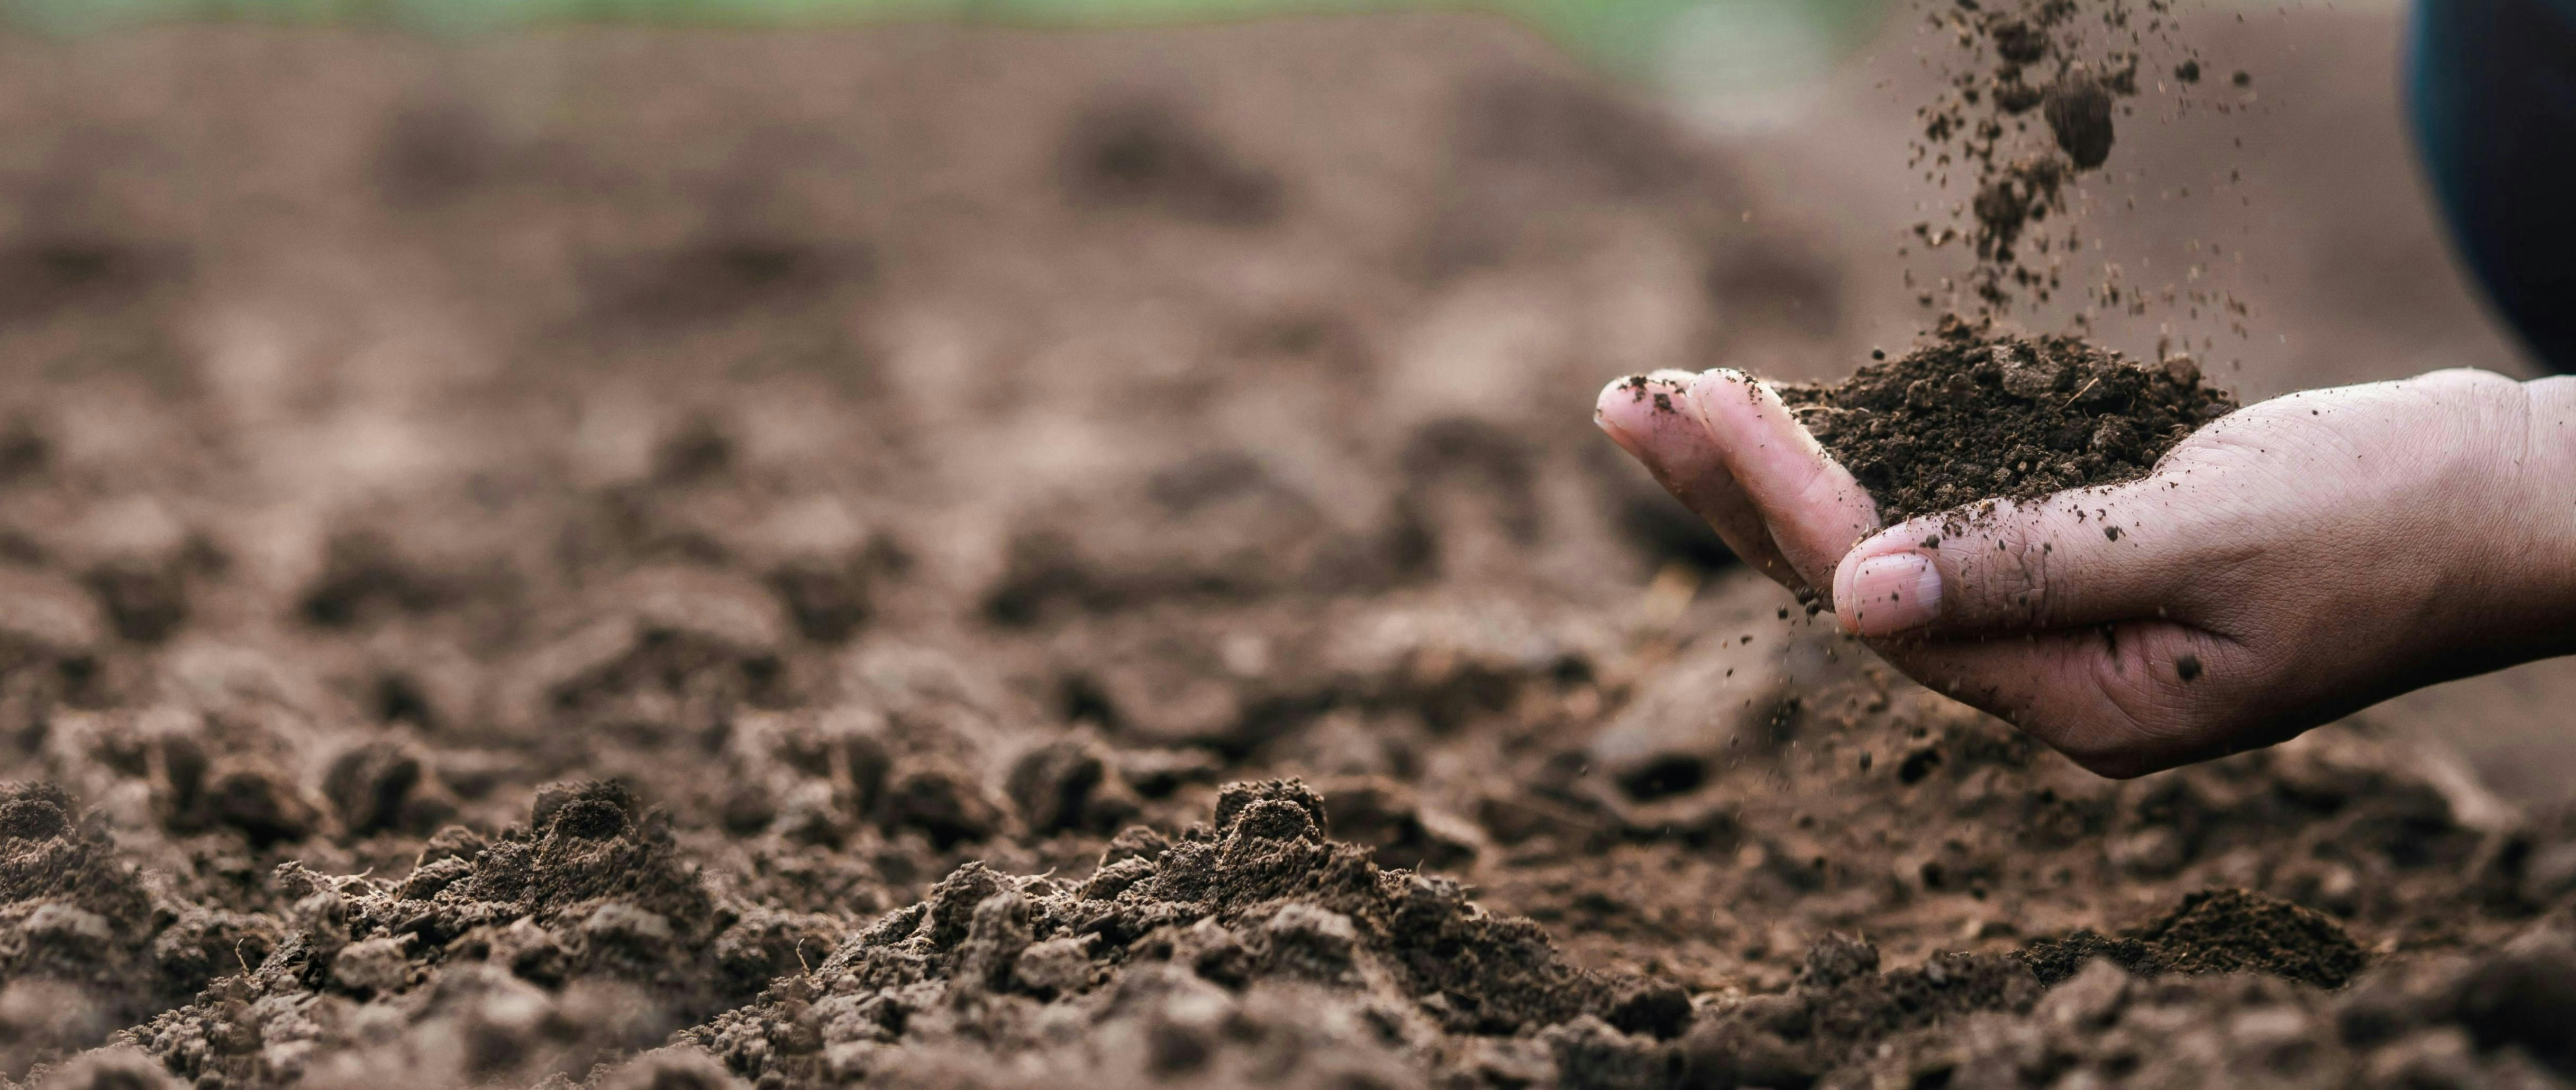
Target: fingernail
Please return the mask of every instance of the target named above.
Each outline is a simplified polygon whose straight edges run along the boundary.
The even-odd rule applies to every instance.
[[[1715,383],[1748,381],[1741,371],[1731,368],[1714,368],[1681,379],[1676,383],[1695,407],[1706,393],[1713,391]]]
[[[1611,419],[1610,408],[1627,399],[1645,396],[1638,391],[1652,389],[1650,377],[1632,376],[1610,382],[1596,399],[1596,407],[1593,417],[1594,423],[1618,446],[1632,457],[1652,465],[1637,440]]]
[[[1838,616],[1846,630],[1862,636],[1889,635],[1924,626],[1937,619],[1942,586],[1940,574],[1928,555],[1915,551],[1900,551],[1865,559],[1854,568],[1848,603],[1839,603]]]
[[[1670,369],[1614,380],[1597,396],[1594,421],[1612,441],[1669,486],[1662,458],[1670,429],[1680,421],[1675,414],[1689,411],[1686,402],[1676,401],[1684,395],[1684,382],[1692,376]]]

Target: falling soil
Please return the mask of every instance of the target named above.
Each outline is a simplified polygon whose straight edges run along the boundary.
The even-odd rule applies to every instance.
[[[2059,79],[2049,90],[2043,102],[2043,111],[2057,145],[2077,170],[2088,170],[2102,165],[2107,159],[2113,143],[2113,97],[2105,81],[2071,73]]]
[[[1965,174],[1968,198],[1954,207],[1955,226],[1916,223],[1913,234],[1926,246],[1943,247],[1965,230],[1976,258],[1965,279],[1979,311],[2001,311],[2025,294],[2044,304],[2061,285],[2063,259],[2079,248],[2083,239],[2066,215],[2077,178],[2108,163],[2114,150],[2119,120],[2132,114],[2128,102],[2140,93],[2139,69],[2146,49],[2169,46],[2178,27],[2171,4],[2156,0],[2133,6],[2121,0],[2022,0],[1991,6],[1974,2],[1937,6],[1928,19],[1930,29],[1958,43],[1957,67],[1934,100],[1920,107],[1912,160],[1927,182],[1947,188],[1953,171]],[[2174,66],[2181,85],[2197,82],[2198,61],[2187,59]],[[1926,291],[1917,298],[1927,307],[1946,302]]]
[[[1850,378],[1833,386],[1789,385],[1780,391],[1812,433],[1876,499],[1882,518],[1895,521],[1991,499],[2031,500],[2063,490],[2137,480],[2189,432],[2237,407],[2230,393],[2204,385],[2197,367],[2186,355],[2148,366],[2068,336],[2022,336],[1993,324],[1948,317],[1923,343],[1899,358],[1866,364]]]
[[[2363,723],[2131,782],[2098,779],[2000,722],[1889,675],[1741,568],[1549,391],[1591,391],[1602,360],[1691,351],[1597,316],[1620,299],[1702,297],[1712,266],[1828,304],[1842,265],[1742,225],[1732,162],[1500,22],[1438,16],[1070,35],[917,26],[835,35],[556,30],[530,39],[425,38],[244,26],[0,40],[10,146],[0,219],[50,233],[0,238],[0,273],[29,283],[0,317],[0,1077],[11,1090],[1233,1086],[1639,1090],[1710,1086],[2218,1085],[2252,1070],[2308,1085],[2569,1085],[2576,825],[2504,807],[2462,770]],[[1477,399],[1422,360],[1495,304],[1585,350],[1480,355]],[[2121,390],[2189,393],[2032,339]]]

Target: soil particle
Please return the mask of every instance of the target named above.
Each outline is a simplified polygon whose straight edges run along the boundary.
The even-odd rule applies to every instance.
[[[1713,779],[1727,762],[1750,752],[1760,752],[1787,740],[1775,734],[1794,714],[1792,685],[1804,650],[1771,631],[1751,643],[1709,643],[1693,648],[1643,684],[1627,708],[1592,736],[1584,749],[1588,762],[1631,801],[1645,803],[1693,792]]]
[[[2564,1031],[2576,1016],[2576,938],[2564,926],[2534,928],[2469,967],[2448,998],[2457,1004],[2452,1012],[2432,1011],[2426,1021],[2443,1021],[2446,1013],[2468,1029],[2481,1048],[2522,1047],[2563,1073],[2576,1074],[2576,1043]]]
[[[1852,378],[1832,387],[1790,386],[1780,392],[1816,437],[1877,500],[1882,518],[1894,521],[1990,499],[2033,499],[2064,490],[2122,482],[2143,476],[2183,435],[2235,408],[2233,396],[2200,384],[2196,370],[2142,366],[2115,353],[2064,336],[2026,338],[1995,326],[1950,318],[1911,352],[1894,360],[1864,364]]]
[[[357,836],[397,829],[426,834],[445,824],[455,811],[455,804],[433,779],[422,757],[397,742],[380,740],[359,745],[336,757],[325,772],[322,789],[345,830]]]
[[[2071,74],[2049,88],[2043,106],[2044,114],[2058,147],[2079,170],[2096,168],[2106,161],[2113,143],[2112,96],[2099,80]]]
[[[2062,160],[2043,157],[2020,160],[1998,169],[1978,187],[1971,207],[1976,220],[1975,247],[1981,260],[2009,264],[2015,261],[2016,247],[2026,230],[2064,207],[2062,191],[2068,176]]]
[[[2028,65],[2046,58],[2052,47],[2047,26],[2056,21],[2055,13],[2047,8],[2034,14],[2047,22],[2035,22],[2031,18],[2011,17],[1996,18],[1985,25],[1998,57],[2014,65]]]
[[[1095,741],[1077,737],[1051,742],[1031,750],[1016,760],[1007,776],[1006,787],[1028,829],[1039,832],[1072,831],[1112,832],[1141,814],[1141,804],[1122,780],[1112,776],[1106,749]]]

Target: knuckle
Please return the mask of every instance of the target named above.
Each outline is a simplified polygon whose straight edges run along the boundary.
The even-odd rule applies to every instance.
[[[2471,389],[2501,389],[2520,385],[2515,380],[2495,372],[2475,367],[2453,367],[2433,371],[2419,377],[2418,381],[2428,383],[2454,386]]]
[[[2043,626],[2055,618],[2056,552],[2051,535],[2034,522],[2015,521],[1967,539],[1959,550],[1960,601],[1966,619],[1978,622],[2016,626]]]

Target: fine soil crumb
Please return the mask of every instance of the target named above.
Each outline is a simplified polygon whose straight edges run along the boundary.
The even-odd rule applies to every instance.
[[[1981,261],[2008,264],[2014,262],[2015,248],[2025,230],[2044,221],[2052,209],[2063,208],[2063,190],[2071,174],[2065,161],[2054,157],[2041,156],[2022,159],[1997,169],[1979,186],[1972,208],[1978,220],[1974,246]]]
[[[2074,976],[2088,960],[2101,956],[2139,974],[2259,972],[2325,988],[2342,987],[2362,969],[2366,960],[2362,949],[2336,922],[2317,912],[2244,890],[2220,889],[2192,894],[2164,917],[2114,938],[2083,929],[2061,938],[2038,940],[2020,955],[2040,981],[2053,985]]]
[[[1781,393],[1820,442],[1866,487],[1890,522],[1990,499],[2031,499],[2073,488],[2111,484],[2140,478],[2186,434],[2237,407],[2232,395],[2203,385],[2196,365],[2184,355],[2150,367],[2068,336],[2027,337],[1952,316],[1944,319],[1927,342],[1900,358],[1867,364],[1838,386],[1786,386]]]

